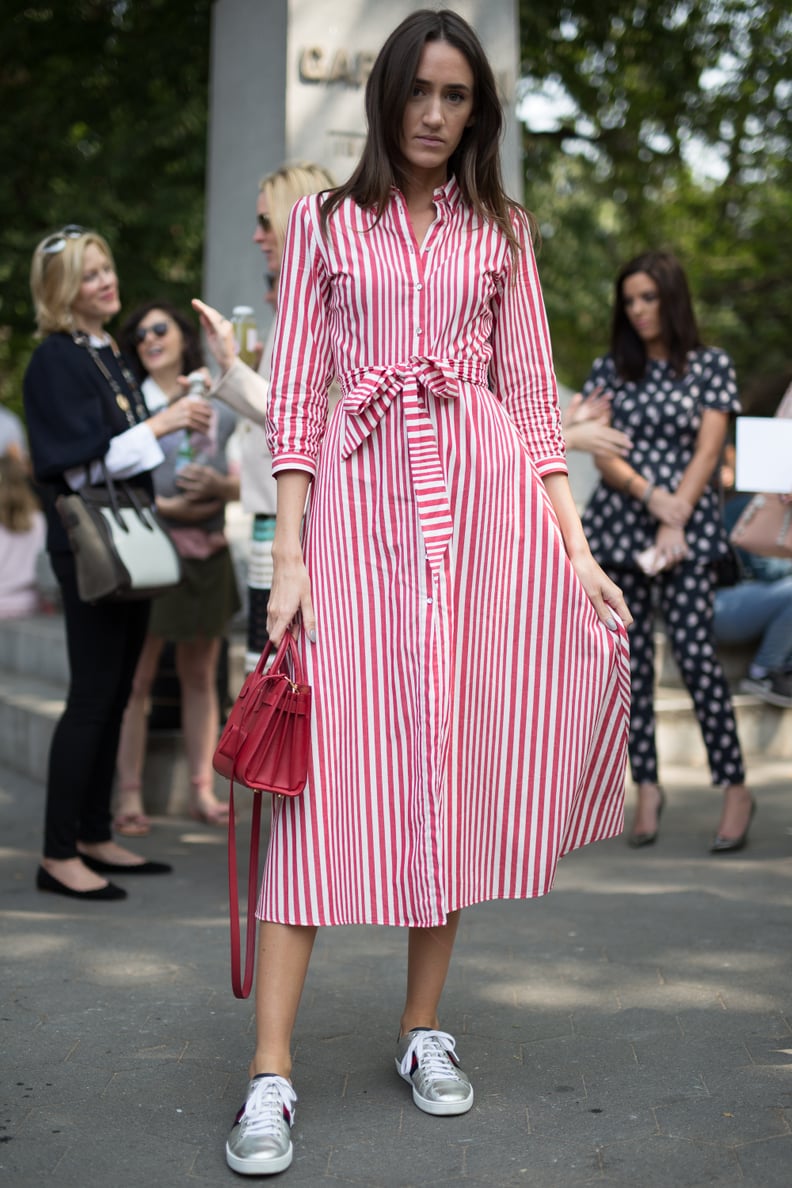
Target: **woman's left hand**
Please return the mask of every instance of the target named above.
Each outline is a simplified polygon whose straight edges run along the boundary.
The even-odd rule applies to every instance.
[[[570,558],[575,572],[601,621],[612,630],[617,630],[616,618],[620,619],[625,628],[630,626],[633,619],[620,588],[608,576],[596,562],[590,552]]]
[[[156,496],[156,504],[158,512],[167,518],[187,524],[195,524],[207,519],[221,511],[223,507],[222,501],[216,500],[195,501],[179,494],[171,496]]]
[[[662,563],[660,568],[667,571],[686,559],[689,555],[689,549],[685,537],[684,529],[680,527],[673,527],[666,525],[661,525],[657,532],[655,540],[655,548]]]
[[[185,466],[179,473],[176,480],[176,484],[187,500],[196,501],[215,499],[222,499],[223,495],[221,476],[213,468],[193,462]]]

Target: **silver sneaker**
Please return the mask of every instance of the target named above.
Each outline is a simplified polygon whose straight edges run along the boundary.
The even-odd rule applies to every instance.
[[[229,1166],[238,1173],[252,1175],[264,1175],[282,1172],[292,1163],[293,1147],[290,1134],[294,1119],[297,1096],[291,1084],[278,1075],[261,1074],[250,1080],[246,1102],[237,1115],[226,1145],[226,1159]]]
[[[455,1053],[456,1042],[451,1035],[438,1030],[415,1028],[397,1040],[396,1068],[400,1076],[412,1086],[414,1103],[423,1111],[433,1115],[454,1115],[466,1113],[473,1106],[474,1092],[467,1075],[462,1071]]]

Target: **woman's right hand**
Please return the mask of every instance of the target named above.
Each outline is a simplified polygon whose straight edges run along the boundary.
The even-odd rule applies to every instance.
[[[316,642],[315,619],[312,603],[310,581],[301,553],[279,559],[273,551],[273,579],[268,606],[267,631],[273,645],[277,646],[281,641],[286,630],[291,629],[296,639],[300,621],[311,642]]]
[[[208,435],[211,427],[212,405],[207,401],[194,397],[178,399],[151,416],[146,423],[157,438],[179,430],[189,430]]]
[[[565,432],[566,441],[568,448],[591,453],[597,458],[606,459],[617,457],[627,457],[632,447],[632,442],[628,435],[611,427],[603,420],[585,420],[571,425]]]
[[[193,299],[191,303],[198,315],[205,334],[208,347],[223,372],[228,370],[236,358],[236,345],[233,324],[217,310],[198,299]]]

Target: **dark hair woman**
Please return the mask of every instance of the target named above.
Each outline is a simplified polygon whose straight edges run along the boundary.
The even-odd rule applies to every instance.
[[[492,69],[473,29],[456,12],[420,10],[408,17],[388,38],[377,57],[366,86],[365,101],[368,133],[361,160],[349,180],[335,190],[321,208],[322,226],[347,197],[381,215],[390,201],[393,186],[403,190],[412,173],[412,164],[403,139],[403,119],[414,94],[419,65],[427,43],[442,42],[459,52],[465,59],[472,75],[472,90],[475,97],[475,117],[467,121],[447,165],[449,176],[454,175],[463,201],[478,214],[495,224],[515,251],[520,244],[512,224],[516,211],[533,226],[533,218],[504,193],[500,161],[503,114]]]
[[[656,289],[659,314],[659,330],[670,367],[677,376],[682,376],[687,369],[690,352],[702,347],[686,275],[679,261],[671,253],[662,251],[649,251],[634,258],[624,265],[616,277],[611,338],[613,359],[619,375],[628,380],[638,380],[645,374],[650,346],[631,318],[623,294],[625,282],[638,274],[643,274],[651,279]]]
[[[658,779],[654,716],[654,613],[659,600],[673,653],[692,698],[708,754],[713,783],[723,790],[723,807],[712,852],[736,851],[745,844],[754,802],[744,783],[744,771],[729,690],[714,648],[713,613],[716,562],[728,553],[714,479],[731,415],[740,410],[732,361],[722,350],[702,346],[683,268],[671,252],[655,251],[640,254],[621,268],[616,281],[610,354],[595,362],[583,393],[599,388],[611,396],[611,426],[628,433],[632,444],[629,458],[598,458],[602,478],[582,519],[595,556],[623,587],[635,619],[631,632],[632,696],[630,734],[630,762],[639,800],[629,842],[638,848],[655,842],[664,798]]]
[[[155,873],[171,869],[163,864],[147,863],[112,840],[110,804],[119,731],[148,620],[149,602],[87,604],[78,597],[73,556],[55,506],[57,496],[101,478],[101,465],[118,478],[136,477],[151,488],[150,471],[164,460],[157,439],[180,428],[207,431],[210,409],[186,402],[150,416],[129,365],[103,326],[120,311],[118,282],[109,246],[101,236],[73,225],[44,238],[35,249],[31,269],[31,287],[41,342],[33,354],[24,377],[24,399],[32,463],[47,521],[47,547],[62,594],[71,680],[64,712],[56,727],[50,749],[44,848],[36,884],[43,890],[85,900],[124,898],[127,892],[105,878],[107,874]]]
[[[181,310],[169,302],[160,300],[146,302],[139,306],[125,320],[119,333],[120,344],[125,355],[130,361],[132,371],[139,383],[143,384],[150,373],[138,351],[147,336],[141,332],[141,323],[152,313],[163,315],[149,322],[149,332],[155,340],[165,338],[171,323],[182,337],[180,343],[182,374],[186,375],[203,367],[205,362],[198,329],[194,321]]]
[[[408,17],[389,38],[368,79],[366,102],[371,126],[360,167],[350,182],[332,195],[301,198],[292,211],[284,250],[273,358],[268,428],[278,495],[268,627],[273,641],[295,630],[314,696],[309,782],[302,797],[276,799],[263,885],[256,1007],[257,1038],[247,1099],[227,1140],[227,1161],[239,1173],[281,1172],[292,1160],[291,1035],[317,926],[354,922],[408,927],[407,992],[394,1059],[417,1107],[431,1115],[463,1114],[473,1105],[473,1089],[437,1016],[462,907],[486,899],[536,896],[549,890],[560,853],[621,830],[627,707],[626,607],[619,590],[592,561],[570,493],[548,336],[527,217],[502,191],[496,151],[501,121],[491,69],[472,29],[456,13],[419,11]],[[343,397],[327,420],[328,384],[336,375]]]
[[[224,530],[225,504],[239,495],[239,480],[227,470],[226,445],[236,425],[236,416],[224,406],[213,403],[211,434],[202,440],[176,433],[162,440],[164,463],[154,472],[154,489],[159,510],[182,557],[183,579],[178,587],[155,600],[148,630],[135,671],[130,698],[124,716],[118,752],[118,797],[114,824],[117,831],[128,836],[143,836],[151,830],[143,801],[143,774],[147,736],[147,709],[165,642],[173,642],[181,696],[182,728],[188,764],[192,815],[209,825],[226,825],[229,808],[215,796],[212,758],[219,730],[217,675],[222,640],[240,604],[231,556]],[[152,409],[177,405],[185,400],[180,378],[202,367],[203,359],[196,323],[165,301],[151,301],[135,310],[123,324],[121,336],[135,362],[147,405]],[[193,461],[183,466],[185,445]]]

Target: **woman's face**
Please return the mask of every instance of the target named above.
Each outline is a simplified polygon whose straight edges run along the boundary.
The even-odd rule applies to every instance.
[[[465,130],[473,122],[474,82],[472,71],[464,55],[445,41],[433,40],[425,43],[410,96],[405,107],[402,125],[401,149],[414,177],[434,185],[442,184],[446,179],[448,161],[458,147]]]
[[[165,371],[182,370],[183,362],[184,343],[182,332],[177,324],[165,311],[156,308],[149,311],[140,321],[135,331],[138,355],[143,368],[154,378]]]
[[[88,333],[99,333],[105,322],[118,313],[120,306],[117,278],[113,264],[108,257],[97,245],[92,243],[85,248],[83,260],[83,271],[80,287],[71,307],[76,327]]]
[[[269,207],[265,191],[259,191],[256,208],[256,225],[253,237],[253,241],[258,244],[265,258],[267,271],[270,276],[277,278],[280,271],[282,260],[282,251],[279,245],[272,225]]]
[[[622,298],[625,314],[638,335],[647,346],[662,342],[661,302],[658,287],[654,280],[645,272],[637,272],[624,279],[622,286]]]

